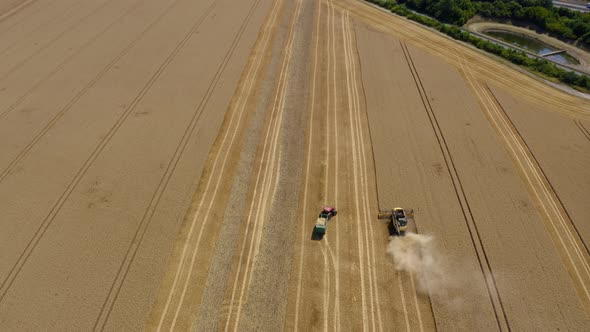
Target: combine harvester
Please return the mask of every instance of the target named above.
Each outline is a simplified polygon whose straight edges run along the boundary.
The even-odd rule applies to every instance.
[[[337,212],[335,208],[333,207],[324,207],[318,218],[314,227],[314,231],[315,235],[321,237],[325,235],[328,221],[333,217],[336,216]]]
[[[391,210],[381,210],[378,215],[378,219],[388,219],[396,234],[401,236],[405,235],[408,225],[408,219],[413,219],[413,209],[405,209],[397,207]]]

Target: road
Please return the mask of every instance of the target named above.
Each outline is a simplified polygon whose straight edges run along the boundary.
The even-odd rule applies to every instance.
[[[590,10],[587,6],[587,3],[583,2],[579,2],[557,1],[553,1],[553,5],[557,7],[562,7],[582,12],[590,12]]]
[[[1,258],[0,329],[5,330],[420,330],[588,330],[590,326],[590,261],[587,198],[590,194],[590,105],[587,100],[569,95],[471,48],[416,24],[356,0],[151,1],[57,0],[51,3],[14,0],[0,6],[0,51],[6,60],[0,64],[0,160]],[[406,237],[393,236],[386,222],[377,219],[378,210],[399,206],[414,209],[415,218]],[[323,239],[311,236],[316,217],[325,204],[338,207]]]

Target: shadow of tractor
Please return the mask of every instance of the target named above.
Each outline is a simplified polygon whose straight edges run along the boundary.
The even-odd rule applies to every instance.
[[[323,239],[324,235],[325,234],[321,234],[315,231],[315,226],[312,230],[311,235],[311,240],[316,241],[321,241]]]

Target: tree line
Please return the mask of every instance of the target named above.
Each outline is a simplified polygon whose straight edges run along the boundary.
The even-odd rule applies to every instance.
[[[573,41],[578,41],[585,46],[590,46],[590,14],[563,8],[554,7],[551,0],[423,0],[398,0],[397,3],[405,5],[409,8],[436,18],[443,22],[458,25],[463,25],[476,14],[489,18],[513,19],[531,23],[561,38]]]
[[[565,70],[558,67],[553,63],[544,59],[530,57],[524,52],[517,50],[505,48],[496,44],[473,35],[455,25],[441,23],[442,19],[438,16],[433,14],[428,16],[436,17],[436,19],[418,14],[413,11],[408,9],[405,4],[399,4],[392,0],[365,0],[385,8],[394,13],[435,29],[453,38],[470,44],[485,51],[496,55],[513,63],[527,68],[532,71],[539,73],[547,77],[554,78],[566,84],[586,90],[590,90],[590,78],[585,75],[579,75],[574,72]],[[456,7],[443,5],[442,7],[435,7],[442,13],[449,13],[449,10]],[[447,3],[455,1],[455,0],[441,0],[436,2],[441,3]],[[456,0],[456,1],[468,4],[469,0]],[[434,2],[430,0],[423,0],[423,2]],[[462,17],[457,14],[451,14],[454,15],[458,18]],[[526,0],[530,2],[538,1],[540,0]]]

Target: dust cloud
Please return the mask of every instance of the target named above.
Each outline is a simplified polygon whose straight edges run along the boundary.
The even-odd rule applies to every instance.
[[[448,305],[457,306],[461,306],[463,301],[458,297],[457,291],[460,287],[460,281],[461,277],[452,272],[446,262],[445,258],[440,252],[436,250],[432,236],[412,233],[406,233],[406,236],[392,236],[387,248],[387,252],[392,256],[396,270],[406,272],[413,275],[417,283],[417,291],[422,294],[427,295],[436,295],[441,298],[445,299]]]

